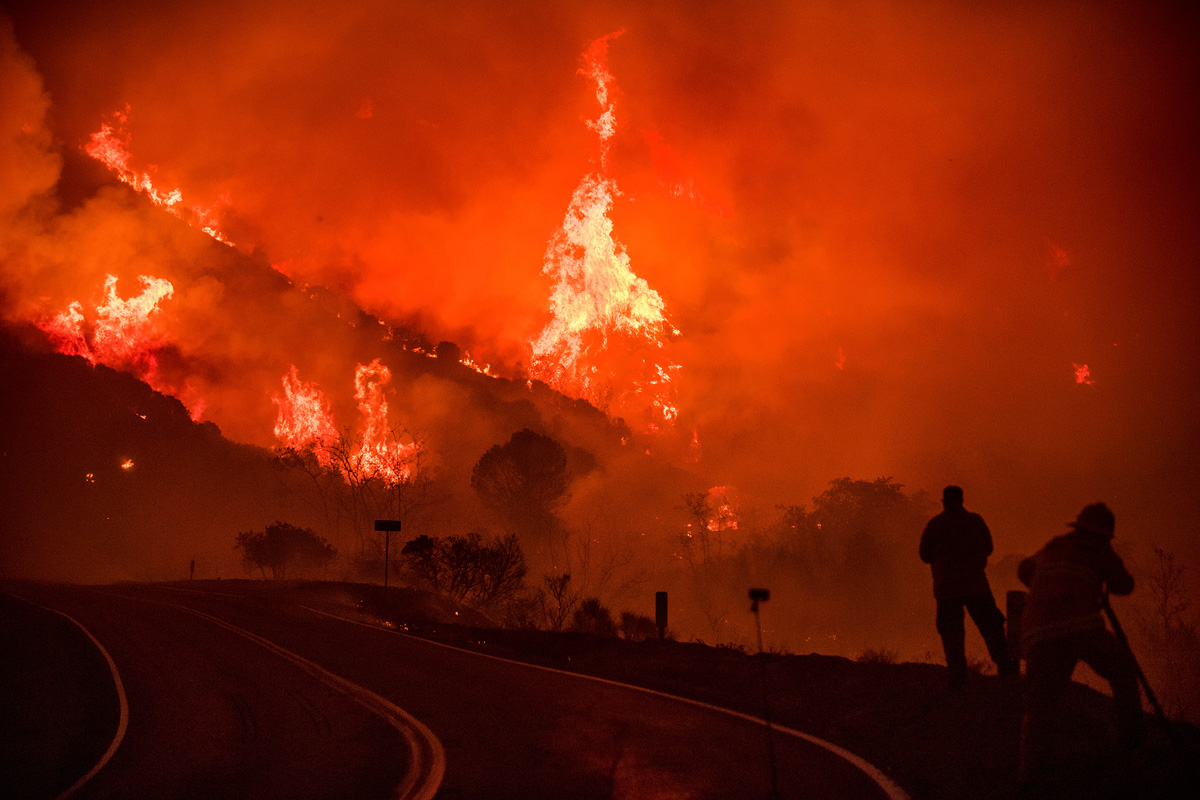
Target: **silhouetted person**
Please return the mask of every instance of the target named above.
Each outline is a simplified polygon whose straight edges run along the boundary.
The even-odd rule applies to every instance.
[[[931,565],[937,610],[936,627],[942,639],[951,685],[960,687],[968,677],[965,650],[964,607],[976,624],[1001,675],[1015,675],[1016,666],[1009,657],[1004,634],[1004,616],[995,603],[985,572],[987,560],[994,549],[990,531],[980,515],[963,508],[963,490],[956,486],[947,486],[943,493],[944,511],[931,519],[924,529],[919,550],[921,560]]]
[[[1027,664],[1019,775],[1026,784],[1045,777],[1045,768],[1058,704],[1069,684],[1076,663],[1082,660],[1111,684],[1116,708],[1118,741],[1126,748],[1138,747],[1145,737],[1134,656],[1106,629],[1101,610],[1103,594],[1129,595],[1135,586],[1133,578],[1111,546],[1116,518],[1103,502],[1086,506],[1070,526],[1073,530],[1050,541],[1038,553],[1020,562],[1018,576],[1029,588],[1022,618],[1022,648]]]
[[[195,563],[195,559],[191,559],[189,566],[189,580],[194,580]]]

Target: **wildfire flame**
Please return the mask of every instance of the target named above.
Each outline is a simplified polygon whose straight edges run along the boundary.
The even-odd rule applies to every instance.
[[[132,109],[127,103],[124,108],[110,115],[113,122],[103,122],[99,131],[92,134],[84,149],[88,156],[102,163],[122,181],[150,199],[153,203],[190,225],[198,228],[215,239],[229,246],[234,244],[220,231],[218,215],[211,209],[197,205],[185,205],[179,188],[166,191],[155,186],[152,175],[156,168],[152,165],[146,170],[138,171],[132,165],[132,156],[128,149],[131,137],[126,129]]]
[[[567,394],[585,399],[602,409],[623,412],[649,407],[652,417],[647,427],[673,422],[677,415],[670,384],[678,365],[651,357],[677,332],[665,318],[665,305],[660,295],[632,271],[628,254],[613,238],[613,224],[608,215],[619,190],[607,170],[608,150],[617,125],[611,92],[616,84],[606,65],[608,43],[624,31],[620,31],[595,40],[584,54],[580,72],[595,82],[601,116],[586,123],[599,136],[599,169],[584,176],[574,193],[561,227],[548,245],[542,272],[557,278],[549,303],[553,317],[532,345],[531,374]],[[611,374],[632,371],[631,388],[621,390],[613,386]],[[601,363],[618,369],[601,369]]]
[[[275,436],[287,447],[299,450],[312,450],[321,465],[327,467],[331,459],[329,448],[337,439],[337,432],[327,400],[321,390],[313,383],[306,383],[299,380],[297,366],[291,365],[289,373],[282,378],[283,396],[273,395],[272,400],[278,408],[278,415],[274,430]]]
[[[402,443],[393,433],[388,424],[388,404],[383,390],[392,377],[390,371],[378,358],[367,365],[357,364],[355,378],[355,396],[362,421],[357,449],[349,451],[350,442],[339,437],[329,405],[322,391],[314,384],[300,381],[294,364],[282,379],[283,396],[275,395],[271,398],[279,409],[274,433],[284,446],[298,450],[311,450],[323,468],[335,463],[345,479],[378,479],[391,486],[408,481],[414,473],[416,456],[422,450],[419,442]],[[344,446],[336,459],[333,450]]]
[[[497,377],[491,370],[491,365],[487,364],[481,365],[472,358],[469,353],[464,351],[459,361],[459,363],[481,374],[491,377]]]
[[[708,490],[710,506],[713,510],[712,516],[708,519],[706,527],[709,531],[738,530],[738,518],[731,497],[733,490],[730,486],[715,486]]]
[[[412,476],[412,462],[420,448],[417,443],[403,444],[395,438],[388,426],[388,404],[383,390],[391,378],[390,370],[376,358],[370,365],[357,365],[355,379],[355,396],[363,422],[361,447],[355,458],[355,465],[366,475],[380,478],[389,486],[407,481]]]
[[[184,399],[193,392],[189,386],[177,386],[162,378],[159,372],[158,352],[166,343],[159,330],[160,304],[174,294],[174,288],[170,281],[146,275],[138,276],[143,290],[137,295],[124,299],[117,292],[118,276],[107,275],[104,284],[107,302],[95,308],[90,322],[81,302],[73,300],[64,311],[50,318],[35,321],[57,352],[82,357],[92,363],[130,372],[157,391]],[[193,419],[198,420],[205,406],[203,398],[191,397],[187,402]]]

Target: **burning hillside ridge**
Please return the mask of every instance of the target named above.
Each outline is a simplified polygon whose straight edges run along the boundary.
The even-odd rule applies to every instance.
[[[464,12],[359,2],[284,13],[270,3],[171,4],[150,14],[136,4],[9,3],[0,41],[0,310],[21,336],[139,376],[236,441],[311,456],[417,447],[423,467],[464,478],[483,453],[527,427],[562,441],[579,473],[566,514],[571,524],[676,542],[663,525],[685,495],[736,486],[738,536],[750,537],[768,510],[818,493],[832,475],[894,475],[906,486],[968,485],[998,532],[1000,550],[1029,549],[1086,501],[1109,499],[1136,537],[1171,536],[1196,555],[1182,532],[1200,512],[1196,450],[1200,372],[1180,364],[1194,348],[1196,174],[1193,22],[1173,11],[1054,4],[1037,10],[942,6],[881,10],[876,3],[636,6],[603,2],[522,8],[470,2]],[[376,389],[387,403],[386,428],[359,407]],[[464,489],[462,526],[480,511]],[[381,371],[360,387],[357,371],[378,361]]]
[[[680,368],[661,355],[668,336],[679,334],[666,320],[662,298],[630,270],[628,254],[613,240],[613,224],[608,215],[618,188],[608,172],[608,152],[617,126],[612,96],[616,84],[606,65],[607,44],[621,32],[597,39],[585,52],[580,73],[594,81],[602,114],[587,124],[599,134],[599,168],[585,177],[574,194],[561,230],[551,239],[544,270],[558,279],[550,303],[552,320],[531,344],[530,377],[543,380],[558,391],[589,401],[601,410],[636,421],[650,434],[673,423],[678,414],[673,400],[672,375]],[[154,350],[182,337],[158,306],[173,295],[172,282],[152,276],[139,276],[145,290],[139,296],[124,300],[116,295],[117,275],[105,276],[108,300],[85,319],[81,301],[72,299],[65,311],[35,320],[58,351],[131,372],[162,392],[189,395],[194,417],[199,418],[207,404],[184,379],[183,388],[161,379]],[[221,229],[217,213],[206,207],[186,204],[180,189],[164,187],[156,178],[157,166],[139,167],[130,147],[132,109],[128,103],[91,135],[82,150],[155,206],[225,245],[233,244]],[[376,359],[368,366],[356,366],[354,397],[364,424],[355,464],[398,480],[406,471],[396,441],[387,442],[391,426],[383,393],[391,372]],[[273,430],[283,446],[300,450],[311,449],[324,464],[338,430],[327,404],[312,399],[313,386],[300,383],[293,363],[284,379],[285,398],[272,397],[280,412]],[[493,375],[490,365],[478,365],[467,352],[456,351],[462,364],[485,375]],[[415,344],[411,350],[436,358],[436,349]],[[286,273],[286,265],[272,267]]]

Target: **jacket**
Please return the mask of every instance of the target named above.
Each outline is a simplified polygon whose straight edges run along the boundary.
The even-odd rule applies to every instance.
[[[1055,538],[1034,555],[1023,560],[1018,569],[1018,578],[1029,587],[1022,619],[1022,643],[1024,647],[1039,642],[1089,630],[1103,630],[1105,626],[1101,613],[1101,600],[1105,590],[1116,595],[1127,595],[1133,591],[1134,581],[1120,557],[1112,548],[1110,538],[1084,530],[1077,530]]]
[[[990,532],[981,515],[958,508],[944,511],[930,520],[924,529],[919,550],[921,561],[931,564],[935,599],[955,599],[991,595],[991,590],[985,572],[987,560],[994,548]]]

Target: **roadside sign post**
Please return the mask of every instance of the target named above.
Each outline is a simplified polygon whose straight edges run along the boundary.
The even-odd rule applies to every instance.
[[[380,520],[376,519],[374,525],[375,530],[385,532],[385,548],[384,591],[385,605],[387,599],[389,563],[390,533],[394,531],[400,533],[402,525],[400,520]]]
[[[664,591],[658,591],[656,594],[656,622],[659,632],[659,640],[665,639],[665,632],[667,627],[668,597],[668,593]]]
[[[759,613],[759,603],[768,601],[770,596],[769,589],[751,588],[748,593],[752,604],[751,610],[755,617],[757,634],[758,654],[761,670],[764,721],[767,733],[768,759],[769,763],[771,787],[770,798],[780,798],[779,794],[776,763],[773,739],[773,734],[768,696],[766,662],[763,652],[762,628]]]

